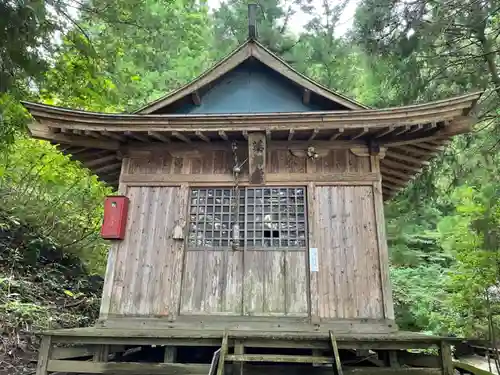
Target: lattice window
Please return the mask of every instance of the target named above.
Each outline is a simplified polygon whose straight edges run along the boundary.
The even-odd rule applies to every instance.
[[[240,245],[252,249],[283,248],[302,249],[306,247],[307,222],[306,217],[305,189],[294,187],[267,187],[263,188],[240,188],[238,213],[233,212],[232,203],[232,188],[209,188],[193,189],[191,193],[190,222],[188,244],[189,248],[223,248],[231,246],[233,224],[239,224]]]

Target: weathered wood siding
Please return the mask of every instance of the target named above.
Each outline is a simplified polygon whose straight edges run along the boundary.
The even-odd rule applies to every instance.
[[[384,318],[383,301],[374,205],[373,187],[369,186],[324,186],[315,188],[315,215],[311,219],[315,220],[315,240],[318,251],[318,261],[319,267],[318,276],[319,318],[365,318],[380,319]]]
[[[229,184],[232,179],[232,170],[234,159],[231,151],[223,150],[201,151],[198,155],[189,155],[181,157],[174,157],[167,153],[159,154],[149,158],[139,157],[127,158],[123,170],[122,179],[126,182],[128,177],[133,177],[134,183],[142,182],[157,181],[155,176],[173,176],[180,177],[185,176],[186,181],[194,175],[201,176],[195,181],[211,183],[221,181],[219,176],[226,176]],[[282,176],[292,174],[297,177],[306,174],[324,181],[328,179],[328,174],[343,175],[359,175],[360,181],[365,174],[370,173],[370,158],[357,156],[348,149],[331,150],[327,155],[314,160],[303,157],[296,157],[287,149],[269,149],[267,153],[266,172],[267,180],[273,180],[273,176]],[[243,141],[238,152],[240,162],[247,160],[247,154]],[[242,182],[248,181],[248,162],[242,165],[241,178]],[[194,151],[197,146],[189,146]],[[168,183],[168,177],[163,180]]]
[[[172,238],[174,228],[181,218],[185,218],[188,189],[183,187],[129,187],[126,193],[130,200],[130,205],[127,226],[127,235],[118,247],[114,267],[114,274],[112,280],[112,289],[109,307],[109,315],[176,316],[178,309],[178,303],[180,295],[180,284],[183,256],[183,242]]]
[[[318,272],[309,272],[309,250],[190,249],[182,240],[171,239],[175,225],[187,219],[190,186],[232,186],[232,153],[228,150],[203,150],[197,155],[189,154],[173,156],[165,153],[151,157],[132,157],[123,159],[122,185],[131,201],[125,240],[115,245],[110,255],[101,315],[105,317],[118,315],[165,316],[175,319],[176,315],[311,316],[326,319],[384,319],[385,298],[381,273],[377,225],[374,196],[374,188],[377,183],[362,177],[377,171],[370,157],[354,155],[349,149],[336,149],[315,160],[294,156],[290,150],[271,148],[267,152],[266,181],[276,176],[316,176],[317,180],[307,183],[307,178],[293,185],[308,187],[309,247],[318,248]],[[248,164],[243,167],[242,184],[248,183]],[[334,179],[347,175],[355,177],[352,183],[341,179],[337,185]],[[246,150],[242,149],[239,156],[240,161],[246,159]],[[267,182],[267,185],[276,186],[276,182]]]

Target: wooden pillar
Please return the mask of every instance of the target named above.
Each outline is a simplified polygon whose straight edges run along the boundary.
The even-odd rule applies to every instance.
[[[165,347],[164,356],[164,362],[167,363],[174,363],[176,359],[177,351],[177,347],[167,346]]]
[[[47,368],[50,357],[52,346],[52,337],[44,335],[42,338],[41,343],[39,350],[38,362],[37,364],[36,375],[48,375]]]
[[[389,272],[389,256],[385,228],[384,212],[382,190],[382,184],[379,163],[380,159],[384,156],[383,152],[378,154],[372,154],[370,157],[371,171],[378,174],[378,181],[373,183],[373,194],[377,236],[379,260],[381,282],[384,314],[384,319],[393,320],[395,319],[391,284]]]
[[[233,364],[232,371],[232,375],[243,375],[243,367],[244,363],[242,362],[234,362]],[[242,342],[243,341],[236,340],[234,344],[234,354],[237,355],[243,355],[244,353],[244,346]]]
[[[263,133],[248,133],[248,149],[249,171],[249,180],[250,184],[257,185],[261,185],[265,183],[266,159],[267,148],[266,145],[266,135]]]
[[[440,345],[440,351],[439,349],[440,354],[442,373],[444,375],[454,375],[454,368],[453,364],[451,347],[450,343],[443,341],[442,341]]]
[[[109,349],[109,345],[103,345],[105,344],[101,345],[96,345],[95,352],[94,351],[93,361],[96,362],[106,362],[108,361]]]

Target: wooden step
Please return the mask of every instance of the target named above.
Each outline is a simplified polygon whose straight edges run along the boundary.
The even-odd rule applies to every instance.
[[[241,362],[268,362],[291,363],[325,363],[329,364],[333,363],[333,358],[329,357],[313,356],[282,355],[268,354],[244,354],[236,355],[226,355],[226,361]]]

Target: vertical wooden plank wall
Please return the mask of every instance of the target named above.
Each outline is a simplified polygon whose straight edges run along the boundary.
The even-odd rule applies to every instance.
[[[127,224],[127,234],[124,240],[118,244],[114,262],[114,267],[108,313],[108,317],[119,316],[163,316],[175,319],[178,309],[178,304],[180,292],[180,284],[183,256],[183,242],[172,238],[174,228],[180,221],[185,220],[185,214],[188,189],[186,185],[179,187],[128,187],[126,194],[130,200],[130,206]]]
[[[383,249],[385,236],[379,227],[383,224],[382,199],[376,189],[380,182],[362,182],[328,181],[328,176],[338,175],[363,176],[370,172],[378,172],[378,159],[357,156],[347,149],[336,149],[315,160],[295,156],[287,149],[270,149],[267,154],[266,179],[272,180],[274,176],[312,174],[318,177],[317,181],[295,183],[308,189],[309,233],[309,247],[318,248],[319,272],[309,273],[309,251],[277,251],[248,253],[219,250],[205,251],[184,249],[184,241],[171,239],[176,224],[186,219],[190,186],[183,181],[183,177],[199,186],[231,186],[232,155],[229,150],[205,151],[198,155],[172,156],[168,154],[152,157],[125,158],[122,179],[131,202],[125,240],[115,245],[110,254],[100,318],[126,315],[167,316],[174,318],[176,314],[230,314],[311,316],[315,319],[370,318],[391,318],[392,301],[385,285],[388,273],[384,261],[387,251]],[[243,169],[243,184],[248,175],[248,164]],[[230,176],[229,182],[218,182]]]

